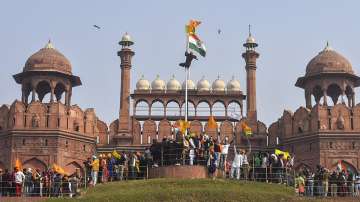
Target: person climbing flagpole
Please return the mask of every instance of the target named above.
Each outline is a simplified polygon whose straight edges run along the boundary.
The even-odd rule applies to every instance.
[[[197,56],[192,52],[196,52],[199,54],[203,57],[205,57],[206,53],[206,49],[203,43],[195,33],[196,27],[201,24],[201,22],[196,20],[190,20],[189,24],[185,26],[186,36],[186,48],[185,55],[186,59],[184,63],[180,63],[179,66],[184,67],[185,71],[185,123],[187,127],[188,125],[188,87],[189,73],[189,69],[191,65],[192,60],[195,59],[197,60]],[[184,135],[187,136],[187,128]]]

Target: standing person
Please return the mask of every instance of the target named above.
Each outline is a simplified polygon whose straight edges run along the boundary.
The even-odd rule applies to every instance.
[[[323,175],[322,183],[323,185],[323,196],[327,197],[328,195],[329,185],[330,171],[328,169],[324,168]]]
[[[343,197],[346,196],[346,177],[345,170],[342,170],[341,173],[340,172],[337,181],[338,179],[338,193],[339,193],[338,195]]]
[[[249,169],[250,169],[248,160],[246,152],[246,150],[242,150],[243,159],[243,163],[242,168],[243,166],[244,179],[247,180],[248,180],[249,174]]]
[[[255,155],[254,161],[254,165],[253,172],[255,172],[255,180],[259,180],[260,177],[261,179],[261,153],[259,153]]]
[[[355,184],[354,182],[355,186],[355,196],[360,196],[360,174],[358,174],[355,179]]]
[[[207,163],[209,175],[214,181],[216,174],[216,166],[215,153],[213,149],[210,149],[209,153],[209,157]]]
[[[220,140],[218,139],[215,140],[214,138],[214,158],[215,164],[218,169],[219,165],[219,160],[221,152],[221,149]]]
[[[130,175],[130,179],[136,179],[136,166],[137,156],[135,152],[134,151],[131,155],[129,162],[129,166],[128,164]]]
[[[23,184],[25,180],[25,176],[23,172],[17,167],[15,167],[14,170],[14,174],[15,190],[15,195],[18,197],[22,196],[21,195]]]
[[[55,197],[59,197],[61,193],[62,179],[61,174],[56,172],[57,171],[54,171],[53,178],[53,196]]]
[[[314,195],[314,174],[310,171],[307,172],[306,181],[306,195],[310,197],[313,197]]]
[[[337,178],[338,180],[337,172],[335,171],[333,171],[329,178],[330,190],[331,193],[330,193],[332,197],[336,197],[337,195]]]
[[[355,195],[354,190],[354,180],[355,180],[353,172],[352,173],[349,169],[348,171],[347,184],[348,190],[347,188],[348,194],[349,196],[353,196]]]
[[[93,160],[91,164],[92,168],[92,174],[91,172],[92,179],[92,183],[93,181],[92,185],[95,186],[97,183],[99,168],[99,159],[97,159],[97,158],[94,154],[93,156]]]
[[[34,184],[34,195],[37,196],[41,196],[42,194],[42,187],[41,180],[42,182],[42,177],[40,173],[40,170],[39,169],[35,169],[33,176]]]
[[[4,185],[3,180],[4,182],[3,178],[3,174],[4,174],[2,169],[0,167],[0,196],[1,198],[4,194],[4,187],[5,189]]]
[[[5,169],[5,170],[2,176],[3,193],[3,196],[10,196],[12,191],[12,176],[8,169]]]
[[[31,196],[33,189],[33,178],[32,169],[30,168],[26,169],[23,169],[23,172],[25,176],[24,187],[24,191],[26,196]]]
[[[233,145],[234,149],[234,159],[233,159],[231,171],[230,176],[232,178],[236,178],[238,181],[240,178],[240,170],[242,166],[243,162],[243,158],[244,158],[240,151],[237,150],[235,144]]]
[[[226,136],[223,142],[223,144],[221,144],[220,162],[220,168],[221,168],[223,173],[223,177],[226,177],[226,164],[228,152],[230,145],[229,141],[227,136]]]
[[[262,155],[261,164],[261,176],[260,174],[261,178],[261,181],[266,181],[267,183],[268,176],[267,178],[268,172],[267,168],[268,166],[268,155],[267,153],[263,153]]]

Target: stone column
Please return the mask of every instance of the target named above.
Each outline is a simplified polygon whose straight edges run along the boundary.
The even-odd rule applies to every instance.
[[[326,89],[323,89],[323,98],[324,96],[323,105],[326,106],[327,106],[327,94]]]
[[[356,105],[355,100],[355,94],[353,92],[352,97],[352,107],[354,107]]]
[[[306,108],[311,109],[312,108],[311,93],[309,90],[305,90],[305,94],[306,104]]]

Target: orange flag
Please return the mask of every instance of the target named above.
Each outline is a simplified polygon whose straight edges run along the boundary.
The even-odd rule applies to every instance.
[[[53,166],[53,170],[57,172],[58,173],[62,174],[63,175],[67,174],[63,168],[58,165],[54,163]]]
[[[15,167],[17,167],[20,171],[22,169],[22,165],[19,159],[16,159],[15,163]]]
[[[208,120],[208,128],[211,129],[216,129],[217,128],[217,124],[213,116],[210,116]]]
[[[187,34],[195,34],[196,27],[201,24],[201,21],[194,20],[190,20],[188,26],[187,24],[185,29]]]

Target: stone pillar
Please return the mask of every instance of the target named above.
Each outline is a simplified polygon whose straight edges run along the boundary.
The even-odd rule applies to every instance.
[[[353,108],[356,104],[355,103],[355,94],[353,92],[352,97],[352,106]]]
[[[129,136],[131,128],[130,123],[130,92],[131,66],[132,68],[131,61],[132,57],[135,53],[132,51],[130,47],[133,43],[131,40],[130,36],[127,34],[123,36],[122,41],[119,42],[120,45],[122,45],[122,49],[117,53],[121,60],[120,69],[121,67],[120,96],[120,101],[119,120],[118,133],[122,133],[122,135],[124,135]],[[151,108],[150,106],[149,111],[151,114]]]
[[[256,96],[256,71],[257,67],[256,65],[256,61],[259,56],[259,54],[253,49],[248,49],[250,50],[246,50],[246,52],[242,54],[242,56],[245,60],[246,64],[245,68],[246,70],[246,87],[247,93],[246,97],[247,107],[247,119],[252,122],[256,122],[257,120]]]
[[[324,96],[323,105],[326,106],[327,106],[327,94],[326,89],[323,89],[323,98]],[[335,103],[334,102],[334,104],[335,104]]]
[[[311,93],[309,90],[305,90],[305,94],[306,104],[306,108],[311,109],[312,108]]]

